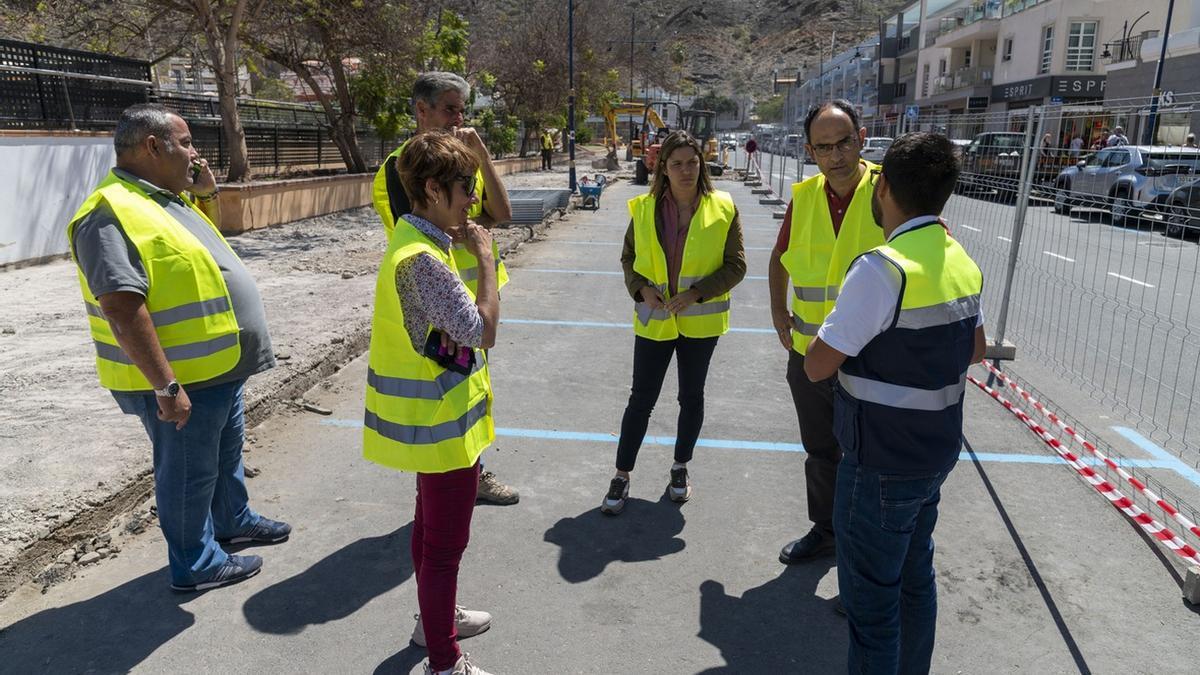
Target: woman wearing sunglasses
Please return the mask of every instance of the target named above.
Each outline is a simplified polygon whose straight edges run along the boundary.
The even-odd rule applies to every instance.
[[[456,606],[458,568],[467,543],[479,477],[478,455],[493,441],[492,396],[485,351],[494,345],[500,314],[491,236],[485,228],[467,222],[469,210],[478,200],[475,194],[477,159],[464,143],[443,130],[415,135],[395,165],[412,205],[412,211],[398,219],[378,275],[369,359],[363,456],[386,467],[417,473],[417,493],[411,545],[420,611],[411,641],[429,650],[426,672],[486,675],[461,652],[456,641],[489,629],[492,616]],[[479,259],[477,295],[472,295],[460,279],[451,251],[452,233],[461,233],[469,251]]]
[[[635,303],[633,381],[630,398],[622,419],[615,474],[600,510],[614,516],[622,511],[629,493],[630,475],[673,354],[678,360],[680,408],[674,457],[666,492],[673,501],[686,502],[693,493],[687,468],[703,423],[705,385],[709,364],[719,337],[729,330],[730,290],[743,279],[746,269],[740,221],[730,194],[715,190],[707,171],[701,144],[685,131],[675,131],[666,138],[658,155],[651,191],[628,202],[631,218],[621,258],[627,286]]]

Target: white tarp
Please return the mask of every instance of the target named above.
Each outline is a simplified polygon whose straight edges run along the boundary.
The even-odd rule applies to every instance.
[[[41,136],[0,137],[0,265],[68,253],[65,229],[67,222],[90,192],[116,162],[111,136],[81,137]]]

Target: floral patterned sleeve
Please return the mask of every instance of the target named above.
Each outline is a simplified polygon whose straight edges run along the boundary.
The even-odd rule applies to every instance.
[[[481,347],[483,334],[483,320],[458,276],[447,266],[426,252],[405,259],[397,268],[396,285],[405,319],[405,326],[414,347],[419,352],[423,350],[427,327],[431,324],[436,329],[445,333],[458,344],[471,347]]]

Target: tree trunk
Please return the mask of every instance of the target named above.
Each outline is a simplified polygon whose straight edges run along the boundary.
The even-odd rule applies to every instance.
[[[367,171],[367,166],[357,139],[355,121],[357,116],[355,101],[350,91],[348,81],[342,61],[331,54],[327,61],[332,72],[335,91],[339,102],[340,114],[333,128],[334,137],[343,155],[349,173],[363,173]]]
[[[222,120],[222,130],[229,153],[230,163],[225,182],[245,182],[251,176],[244,130],[237,107],[238,83],[237,77],[238,61],[238,33],[246,8],[247,0],[236,0],[226,25],[221,26],[218,11],[209,0],[192,0],[193,7],[203,26],[207,50],[218,86],[218,99]]]

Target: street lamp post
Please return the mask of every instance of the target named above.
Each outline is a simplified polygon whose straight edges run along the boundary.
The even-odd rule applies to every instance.
[[[576,130],[575,107],[574,64],[573,33],[573,22],[574,0],[568,0],[568,63],[569,83],[568,106],[568,152],[569,170],[568,174],[570,191],[574,193],[577,188],[577,179],[575,157],[575,134]]]
[[[631,15],[631,26],[629,43],[629,94],[628,99],[631,103],[634,98],[634,49],[636,44],[651,44],[653,50],[657,50],[657,41],[653,40],[635,40],[636,30],[636,12]],[[635,124],[633,114],[629,113],[629,127],[630,141],[627,146],[626,161],[632,161],[632,143],[635,131]],[[609,41],[608,49],[611,50],[614,41]]]
[[[1167,55],[1167,46],[1169,38],[1174,5],[1174,0],[1169,0],[1165,26],[1162,37],[1162,43],[1158,62],[1156,66],[1152,99],[1146,128],[1143,135],[1143,143],[1148,146],[1153,144],[1155,127],[1157,122],[1158,111],[1161,98],[1161,86],[1164,63]]]

